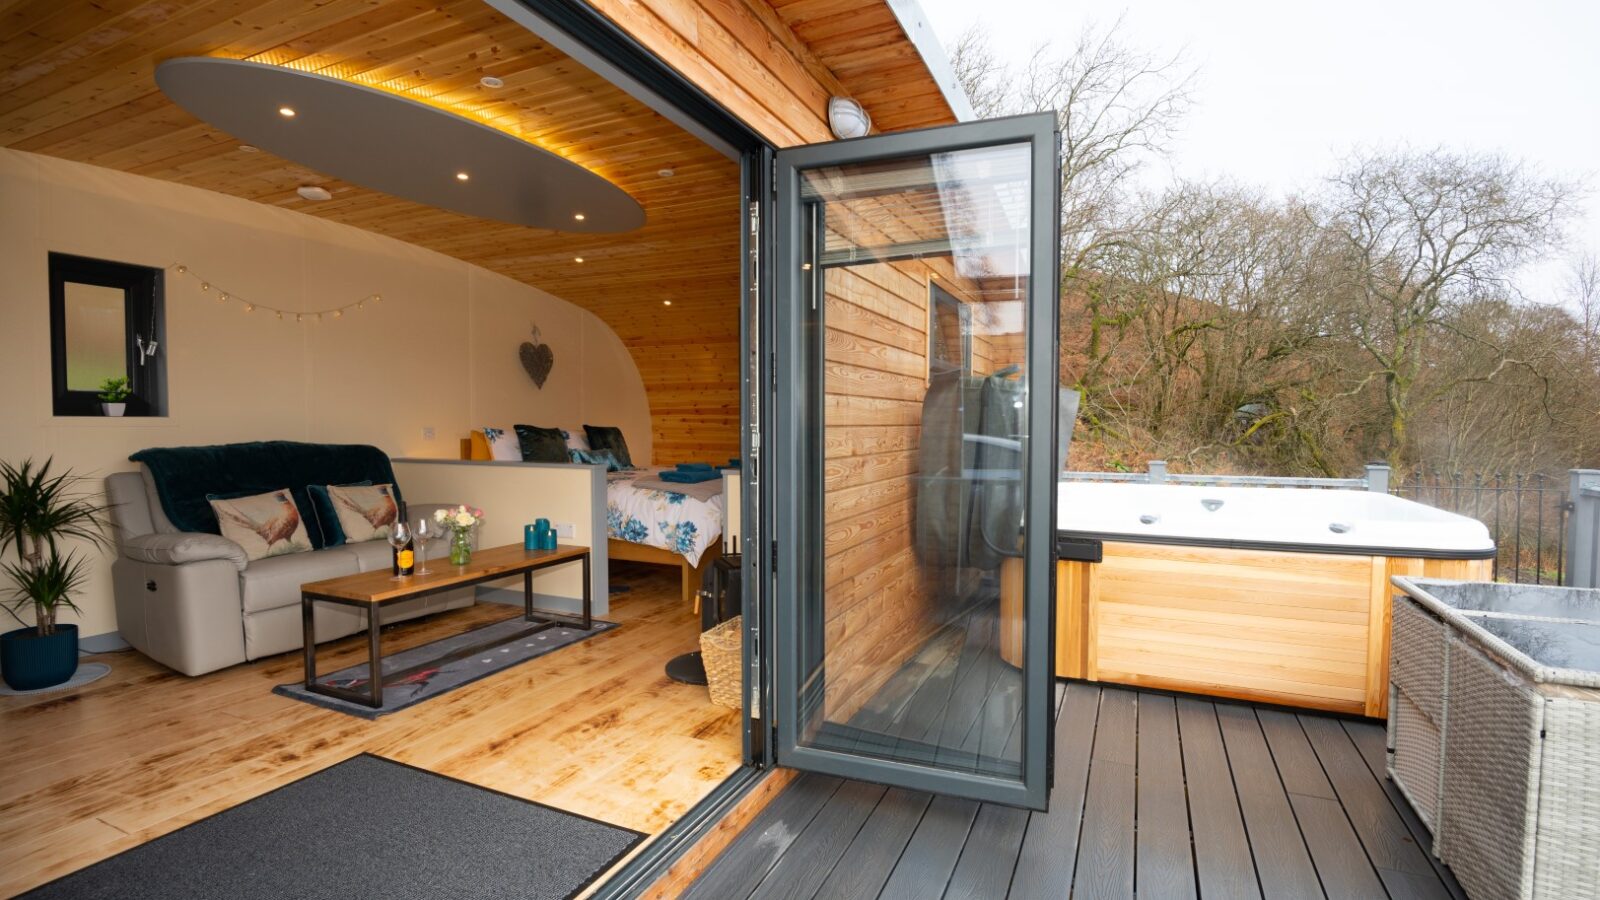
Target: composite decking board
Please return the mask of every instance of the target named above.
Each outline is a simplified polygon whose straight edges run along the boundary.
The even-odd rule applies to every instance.
[[[1361,754],[1338,721],[1324,717],[1299,716],[1301,723],[1327,774],[1371,862],[1393,898],[1436,898],[1448,900],[1451,895],[1410,833],[1381,785],[1374,777]]]
[[[749,897],[797,837],[806,827],[843,782],[837,778],[807,774],[798,779],[781,793],[682,895],[685,900],[720,900],[731,897]]]
[[[1007,894],[1029,818],[1029,811],[991,804],[982,804],[979,810],[944,895],[945,900],[990,900]]]
[[[1289,794],[1335,800],[1337,797],[1296,715],[1282,710],[1258,709],[1257,715],[1284,786]]]
[[[1253,709],[1233,704],[1217,704],[1216,710],[1230,767],[1235,774],[1235,785],[1261,890],[1265,897],[1287,900],[1320,900],[1324,896],[1315,867]]]
[[[1135,768],[1137,733],[1137,695],[1132,691],[1110,688],[1102,690],[1087,785],[1073,896],[1085,898],[1119,898],[1132,896],[1134,881],[1136,773]]]
[[[1385,897],[1386,893],[1343,809],[1335,799],[1297,794],[1291,794],[1289,799],[1317,870],[1323,891],[1329,900],[1366,900]]]
[[[1385,896],[1385,892],[1296,715],[1282,710],[1259,709],[1256,714],[1279,775],[1289,795],[1289,799],[1325,893],[1329,900],[1356,900]]]
[[[1431,853],[1433,838],[1431,832],[1387,775],[1387,741],[1384,729],[1372,723],[1344,721],[1343,725],[1348,735],[1361,751],[1369,769],[1396,809],[1413,838],[1424,851],[1424,856],[1450,895],[1457,900],[1468,900],[1467,895],[1447,866]]]
[[[807,775],[790,788],[810,792],[810,799],[771,817],[765,813],[723,853],[758,871],[742,879],[729,878],[720,858],[687,896],[729,898],[768,896],[840,898],[1008,897],[1020,900],[1049,897],[1205,898],[1325,896],[1331,900],[1465,900],[1445,870],[1435,871],[1392,792],[1373,766],[1383,748],[1380,726],[1358,721],[1079,682],[1057,684],[1055,783],[1048,812],[1030,812],[848,781],[817,800],[819,777]],[[767,853],[751,853],[748,845],[762,839],[782,845]]]
[[[940,897],[947,887],[980,805],[972,801],[938,795],[929,805],[879,896],[880,900],[924,900],[931,897]]]
[[[839,900],[878,897],[933,798],[930,794],[895,788],[887,790],[868,819],[815,895],[818,900]]]
[[[1066,897],[1072,885],[1093,743],[1099,704],[1100,687],[1080,682],[1067,684],[1055,723],[1054,785],[1048,811],[1031,813],[1013,878],[1011,894],[1016,897]]]
[[[792,842],[750,896],[764,900],[807,900],[814,895],[840,858],[848,851],[856,836],[885,793],[883,786],[848,780],[838,787],[801,833]]]
[[[1235,898],[1260,897],[1253,861],[1221,735],[1214,704],[1184,697],[1177,700],[1180,738],[1190,804],[1190,815],[1199,888],[1201,896]]]
[[[1184,777],[1175,706],[1171,697],[1144,693],[1138,700],[1137,797],[1136,867],[1135,884],[1141,897],[1177,900],[1192,900],[1197,896]]]

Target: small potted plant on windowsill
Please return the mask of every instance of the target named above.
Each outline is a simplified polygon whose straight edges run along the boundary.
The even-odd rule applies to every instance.
[[[101,402],[102,410],[105,415],[111,417],[120,417],[125,414],[126,403],[132,392],[127,377],[109,377],[102,382],[98,398]]]
[[[25,627],[0,634],[0,676],[15,690],[36,690],[65,682],[76,672],[78,656],[78,626],[57,622],[61,608],[79,611],[71,598],[82,589],[88,573],[86,562],[70,550],[63,552],[57,543],[71,538],[98,546],[105,546],[105,507],[78,491],[79,478],[69,473],[51,476],[49,460],[36,468],[30,459],[17,466],[0,460],[0,557],[15,544],[18,561],[0,566],[13,585],[3,605]],[[20,613],[32,608],[34,624],[29,625]]]

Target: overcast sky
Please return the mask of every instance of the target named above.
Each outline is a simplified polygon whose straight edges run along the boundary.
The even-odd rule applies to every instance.
[[[1195,104],[1172,151],[1169,168],[1152,173],[1151,178],[1226,176],[1281,192],[1313,185],[1353,148],[1407,146],[1502,151],[1528,161],[1554,177],[1586,180],[1589,190],[1573,229],[1572,249],[1600,253],[1600,3],[1595,0],[1500,0],[1344,0],[1338,3],[1278,3],[1224,0],[919,0],[945,48],[980,17],[996,49],[1012,60],[1024,60],[1043,39],[1067,48],[1086,25],[1109,26],[1121,16],[1127,42],[1160,55],[1181,52],[1199,73],[1194,92]],[[1566,264],[1553,262],[1523,279],[1525,291],[1544,293],[1559,283]]]

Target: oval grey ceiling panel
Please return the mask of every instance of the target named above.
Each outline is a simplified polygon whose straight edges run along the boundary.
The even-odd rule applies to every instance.
[[[544,149],[469,118],[389,92],[354,83],[277,66],[228,59],[189,57],[169,60],[157,66],[156,81],[163,92],[192,115],[245,142],[327,175],[409,200],[476,217],[533,227],[580,233],[617,233],[643,226],[646,214],[636,200],[601,176]]]

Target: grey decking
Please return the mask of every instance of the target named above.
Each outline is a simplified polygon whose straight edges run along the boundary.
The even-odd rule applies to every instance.
[[[1056,779],[1049,813],[1034,813],[823,777],[803,775],[754,821],[683,896],[692,898],[1036,898],[1431,898],[1465,900],[1453,877],[1426,852],[1429,836],[1383,775],[1384,739],[1380,724],[1073,682],[1060,691],[1055,763]]]

